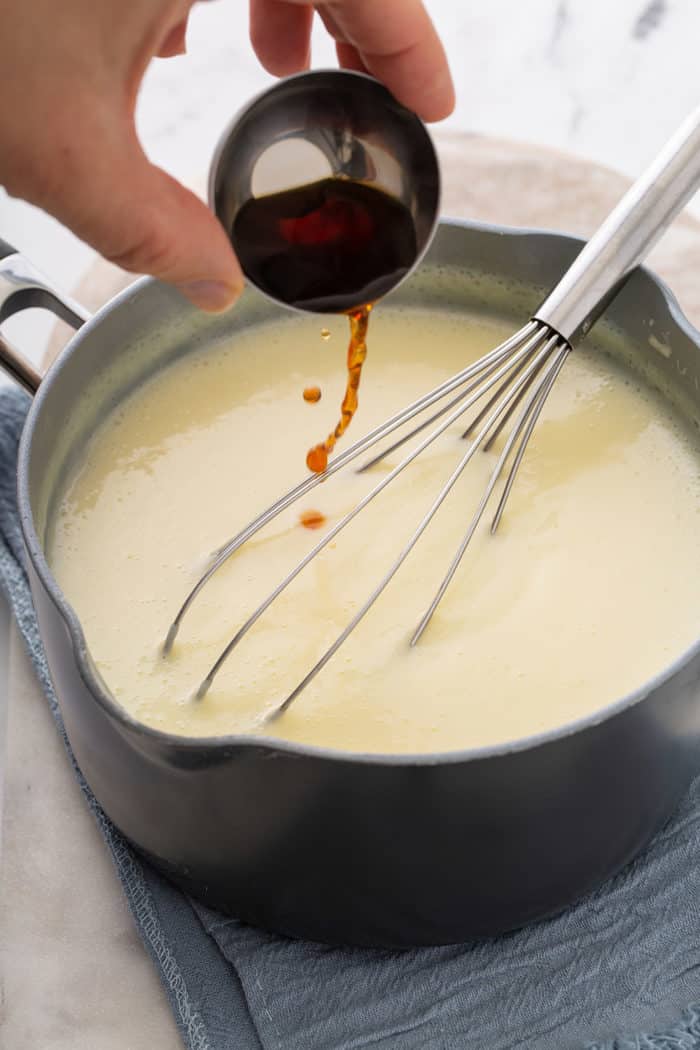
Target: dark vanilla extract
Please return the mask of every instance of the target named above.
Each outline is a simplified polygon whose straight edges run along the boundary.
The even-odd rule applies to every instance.
[[[325,516],[320,511],[314,510],[308,510],[302,512],[299,517],[300,523],[306,528],[313,530],[320,528],[325,524],[326,520]]]
[[[371,305],[394,286],[415,262],[416,236],[411,212],[397,199],[371,185],[344,178],[329,178],[281,192],[248,200],[238,212],[233,225],[233,241],[244,270],[259,287],[288,305],[316,312],[349,314],[350,334],[347,361],[348,379],[339,422],[324,442],[312,447],[305,461],[312,472],[325,471],[330,451],[349,425],[357,407],[361,370],[367,352],[366,337]]]
[[[347,355],[347,377],[346,390],[341,406],[341,416],[336,426],[324,441],[311,448],[307,454],[306,460],[307,468],[316,473],[323,472],[327,466],[329,454],[350,423],[358,407],[358,392],[363,364],[367,354],[366,335],[371,307],[369,305],[349,314],[350,328],[350,338]]]
[[[394,286],[413,264],[416,253],[416,235],[411,213],[399,200],[370,185],[343,178],[328,178],[317,182],[248,200],[237,213],[233,226],[233,242],[244,270],[257,285],[277,299],[295,307],[322,313],[345,313],[374,302]]]

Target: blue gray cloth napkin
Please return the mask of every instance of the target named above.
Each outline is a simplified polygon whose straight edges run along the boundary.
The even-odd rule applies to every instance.
[[[72,756],[43,652],[24,569],[15,493],[16,447],[29,402],[21,391],[0,391],[0,584],[7,596],[76,775],[114,861],[141,936],[160,973],[186,1046],[192,1050],[509,1050],[689,1050],[700,1047],[700,777],[672,819],[638,859],[596,893],[558,917],[504,937],[452,947],[395,952],[335,948],[270,936],[201,906],[170,885],[134,853],[99,807]]]

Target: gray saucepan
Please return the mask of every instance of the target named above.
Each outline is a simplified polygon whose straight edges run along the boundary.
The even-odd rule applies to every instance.
[[[182,888],[210,905],[265,928],[321,941],[392,947],[446,943],[500,933],[558,911],[599,885],[631,859],[670,815],[700,764],[700,640],[633,694],[619,698],[593,715],[538,736],[480,750],[410,756],[352,754],[245,736],[193,740],[141,726],[116,703],[92,662],[81,625],[53,576],[45,547],[62,481],[101,418],[130,390],[174,359],[281,315],[283,311],[250,289],[227,315],[209,316],[197,311],[171,288],[149,279],[139,281],[84,323],[80,308],[55,295],[10,246],[0,244],[0,321],[26,306],[46,305],[79,329],[42,380],[17,356],[14,376],[36,392],[23,433],[18,468],[19,504],[29,577],[46,653],[73,751],[97,799],[116,826],[152,863]],[[444,221],[421,268],[391,297],[394,303],[498,313],[520,326],[580,251],[581,241],[555,234]],[[599,352],[622,356],[695,424],[700,416],[700,339],[665,286],[646,270],[637,269],[594,332]]]

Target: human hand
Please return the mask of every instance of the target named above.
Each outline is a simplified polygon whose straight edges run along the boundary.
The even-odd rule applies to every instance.
[[[187,17],[194,0],[0,0],[0,67],[3,71],[3,104],[0,108],[0,182],[9,192],[45,209],[108,259],[125,269],[154,275],[179,286],[183,293],[204,309],[222,309],[230,305],[242,287],[243,279],[225,232],[201,200],[148,161],[139,142],[134,123],[136,96],[146,68],[156,54],[167,56],[183,51]]]
[[[455,105],[454,90],[444,49],[421,0],[315,0],[250,0],[250,31],[252,44],[263,66],[274,75],[285,76],[309,67],[310,36],[314,10],[318,12],[328,32],[335,40],[338,59],[342,67],[371,74],[384,83],[399,101],[427,121],[436,121],[447,117]]]
[[[151,274],[175,285],[198,306],[212,311],[226,309],[239,294],[244,280],[225,232],[205,204],[147,159],[136,134],[134,112],[138,90],[147,66],[155,55],[165,57],[184,52],[185,31],[192,0],[63,0],[0,0],[0,60],[5,88],[4,106],[0,107],[0,183],[11,193],[45,209],[108,259],[127,270]],[[401,101],[428,120],[444,117],[453,105],[453,92],[442,47],[421,4],[416,0],[325,0],[315,5],[336,42],[342,66],[366,69],[384,81]],[[251,0],[251,38],[266,69],[281,76],[307,67],[313,8],[300,0]]]

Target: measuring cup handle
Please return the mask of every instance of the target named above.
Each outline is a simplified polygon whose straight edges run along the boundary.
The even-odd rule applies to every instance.
[[[47,280],[11,245],[0,237],[0,325],[11,316],[25,309],[34,307],[48,309],[76,330],[91,316],[82,306],[66,296],[55,291]],[[41,383],[42,376],[25,356],[0,334],[0,366],[31,394],[35,393]]]

